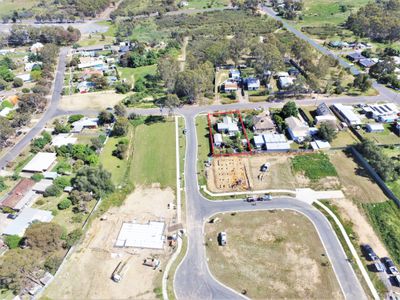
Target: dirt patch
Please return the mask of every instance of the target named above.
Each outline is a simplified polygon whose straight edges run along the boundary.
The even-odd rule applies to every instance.
[[[337,171],[340,182],[342,186],[342,190],[348,198],[353,200],[356,202],[361,203],[382,202],[387,200],[387,198],[378,185],[369,177],[367,172],[355,162],[353,158],[348,156],[341,150],[330,155],[330,159]]]
[[[371,245],[375,252],[381,257],[388,256],[388,252],[368,221],[367,218],[357,206],[357,205],[348,199],[336,199],[331,201],[339,208],[340,214],[343,218],[352,222],[353,224],[353,231],[357,234],[360,244],[366,243]]]
[[[277,299],[343,299],[339,285],[318,235],[312,223],[305,217],[297,212],[285,211],[239,213],[234,216],[227,214],[218,215],[222,222],[211,224],[206,223],[206,230],[207,255],[211,272],[222,282],[239,292],[246,289],[248,297],[256,299],[272,298]],[[225,247],[218,246],[217,237],[219,231],[227,231],[228,243]]]
[[[60,108],[69,111],[90,109],[97,110],[105,109],[108,107],[112,107],[120,102],[120,101],[127,96],[122,94],[117,94],[113,91],[107,91],[103,92],[98,92],[83,94],[76,94],[68,96],[63,96],[60,101]]]
[[[83,241],[67,261],[61,271],[47,289],[44,296],[54,299],[155,299],[154,287],[160,286],[160,279],[163,273],[143,265],[143,261],[146,257],[155,256],[161,260],[161,272],[173,250],[165,245],[163,250],[138,249],[134,248],[115,248],[114,245],[123,222],[135,221],[139,223],[145,223],[151,220],[164,220],[167,227],[174,224],[175,211],[166,207],[175,200],[173,189],[145,188],[138,187],[125,201],[123,206],[111,209],[104,215],[108,218],[102,222],[98,219],[94,220]],[[110,277],[118,263],[129,259],[123,279],[118,283],[113,282]]]

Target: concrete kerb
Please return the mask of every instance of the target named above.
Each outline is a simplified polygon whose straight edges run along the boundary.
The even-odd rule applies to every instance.
[[[379,295],[372,282],[358,255],[345,230],[339,219],[336,216],[329,208],[319,201],[315,200],[314,202],[328,213],[332,218],[335,222],[344,238],[346,243],[349,248],[351,253],[355,259],[358,266],[375,300],[376,299],[380,299]]]
[[[274,210],[285,210],[294,211],[299,213],[305,216],[313,225],[323,246],[329,260],[334,270],[335,276],[337,280],[343,294],[346,299],[346,296],[344,292],[344,291],[339,279],[335,270],[334,264],[332,264],[332,260],[328,254],[327,249],[322,239],[319,231],[313,220],[308,216],[304,213],[297,209],[291,208],[282,209],[268,208],[257,208],[253,209],[247,209],[238,211],[236,210],[232,210],[222,211],[216,212],[204,219],[202,231],[203,231],[203,236],[205,236],[204,231],[206,220],[218,214],[238,212],[238,213],[245,212],[265,211]],[[208,262],[206,262],[207,269],[211,277],[217,282],[228,289],[234,292],[242,297],[246,299],[250,299],[235,291],[231,288],[225,285],[216,279],[213,275],[209,269]],[[342,250],[344,254],[346,254],[345,253],[342,247],[341,248]],[[204,246],[204,251],[206,251],[205,244]],[[333,231],[334,235],[336,236],[335,232]]]
[[[295,190],[277,189],[257,190],[253,191],[233,192],[214,193],[208,190],[207,186],[203,185],[202,187],[201,185],[202,190],[207,194],[213,197],[233,196],[238,195],[243,195],[268,194],[272,194],[276,193],[281,194],[286,194],[290,196],[296,196],[296,192]]]

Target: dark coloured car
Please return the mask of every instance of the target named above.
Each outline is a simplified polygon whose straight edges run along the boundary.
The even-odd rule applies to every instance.
[[[365,244],[361,246],[362,250],[363,253],[367,260],[372,261],[378,260],[379,258],[375,253],[369,244]]]
[[[394,275],[398,275],[399,273],[398,269],[397,268],[391,259],[387,257],[383,257],[385,258],[382,258],[382,261],[385,265],[387,269],[390,273]]]
[[[379,262],[375,262],[374,265],[374,267],[377,273],[378,272],[383,272],[385,271],[385,267],[382,263],[378,261]]]
[[[7,218],[12,219],[16,219],[17,215],[13,214],[8,214]]]

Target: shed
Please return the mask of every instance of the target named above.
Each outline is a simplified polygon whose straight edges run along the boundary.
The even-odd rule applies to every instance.
[[[22,171],[27,172],[35,172],[33,173],[47,171],[56,161],[56,153],[38,152],[35,156],[22,170]]]
[[[222,144],[223,143],[222,134],[218,133],[217,133],[215,134],[214,135],[214,142],[215,146],[220,147]]]
[[[314,140],[314,141],[310,143],[310,144],[314,151],[321,150],[327,150],[331,148],[331,146],[329,142],[320,140]]]
[[[367,124],[366,127],[366,131],[371,133],[376,132],[384,132],[384,126],[380,123],[370,123],[372,124]]]
[[[59,176],[57,172],[44,172],[43,175],[45,179],[49,179],[53,180],[57,178]]]
[[[347,55],[347,57],[350,61],[357,62],[361,60],[361,59],[365,59],[365,57],[359,53],[357,52],[353,52],[355,53],[351,53]]]
[[[258,148],[262,148],[265,144],[264,140],[262,135],[255,135],[253,138],[255,146]]]
[[[41,194],[45,192],[45,190],[53,184],[53,180],[49,179],[42,179],[33,186],[32,189],[34,191]]]

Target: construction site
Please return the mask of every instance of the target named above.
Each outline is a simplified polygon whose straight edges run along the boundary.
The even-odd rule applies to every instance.
[[[211,163],[206,169],[207,186],[210,191],[215,192],[225,192],[255,190],[270,189],[276,188],[281,189],[286,188],[290,189],[295,188],[297,183],[296,178],[293,174],[290,162],[290,154],[275,153],[273,154],[262,154],[246,156],[214,157]]]
[[[176,213],[174,205],[174,193],[172,189],[148,188],[137,188],[126,200],[121,207],[114,207],[100,218],[94,220],[87,233],[83,242],[66,261],[59,274],[46,290],[45,295],[52,299],[112,299],[155,299],[161,287],[161,280],[164,268],[175,247],[175,241],[178,225],[175,221]]]

